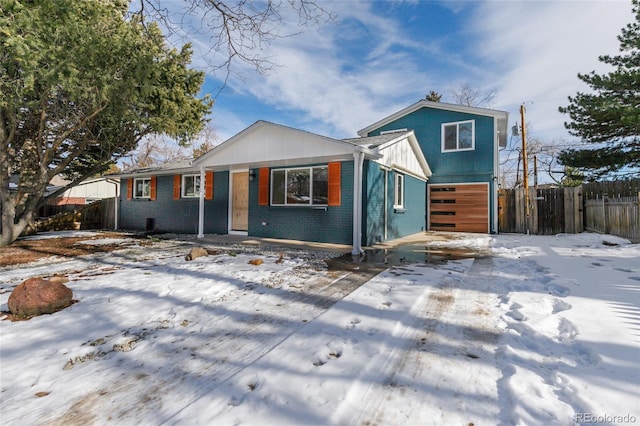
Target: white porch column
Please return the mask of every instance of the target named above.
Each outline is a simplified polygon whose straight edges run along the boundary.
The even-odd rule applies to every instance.
[[[199,199],[199,206],[198,229],[198,233],[197,238],[204,238],[204,210],[205,188],[205,171],[204,167],[200,167],[200,176]]]
[[[353,202],[353,240],[352,255],[359,255],[363,253],[362,244],[362,189],[363,173],[364,153],[360,151],[357,151],[353,153],[354,159],[354,179]]]

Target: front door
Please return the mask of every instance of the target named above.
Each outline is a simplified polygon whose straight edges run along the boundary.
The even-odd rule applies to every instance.
[[[231,217],[231,229],[235,231],[248,231],[248,216],[249,172],[238,172],[236,173],[232,173],[232,201],[231,206],[232,210]]]

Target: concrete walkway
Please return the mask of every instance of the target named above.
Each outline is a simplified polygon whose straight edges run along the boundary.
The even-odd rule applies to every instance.
[[[312,250],[345,253],[350,253],[352,246],[344,244],[325,243],[284,239],[264,238],[259,237],[228,234],[221,235],[213,234],[206,234],[200,241],[213,244],[238,245],[244,245],[252,247],[268,248],[285,248],[305,250]],[[437,241],[444,241],[456,239],[463,237],[465,233],[441,232],[427,231],[400,238],[383,242],[375,245],[364,247],[365,250],[370,249],[382,250],[395,248],[408,245],[419,245]]]

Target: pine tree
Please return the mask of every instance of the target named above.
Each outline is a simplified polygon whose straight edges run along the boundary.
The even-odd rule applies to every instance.
[[[570,134],[580,137],[587,146],[583,148],[566,150],[560,153],[559,160],[563,165],[582,171],[588,180],[597,180],[606,177],[636,175],[640,172],[640,0],[632,0],[635,21],[627,25],[618,37],[620,44],[620,53],[615,56],[604,55],[599,57],[600,61],[614,67],[613,71],[603,75],[596,74],[594,70],[588,74],[579,74],[578,78],[592,87],[593,93],[579,93],[574,97],[569,97],[569,106],[559,108],[560,112],[569,114],[572,122],[564,123]]]

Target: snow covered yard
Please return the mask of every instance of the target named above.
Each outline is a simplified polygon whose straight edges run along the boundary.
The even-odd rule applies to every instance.
[[[138,247],[133,240],[108,241],[123,244],[123,250],[70,259],[56,259],[0,270],[0,310],[5,310],[10,291],[27,277],[65,273],[77,303],[62,311],[20,322],[0,321],[0,419],[3,424],[217,424],[494,425],[639,424],[640,411],[640,247],[611,236],[584,234],[547,237],[462,235],[446,247],[476,249],[493,255],[445,262],[408,264],[390,268],[359,288],[348,280],[352,272],[330,273],[312,258],[224,251],[186,263],[187,243],[161,241],[150,247]],[[247,263],[258,257],[265,261],[258,267]],[[435,243],[426,248],[437,251],[444,243]]]

